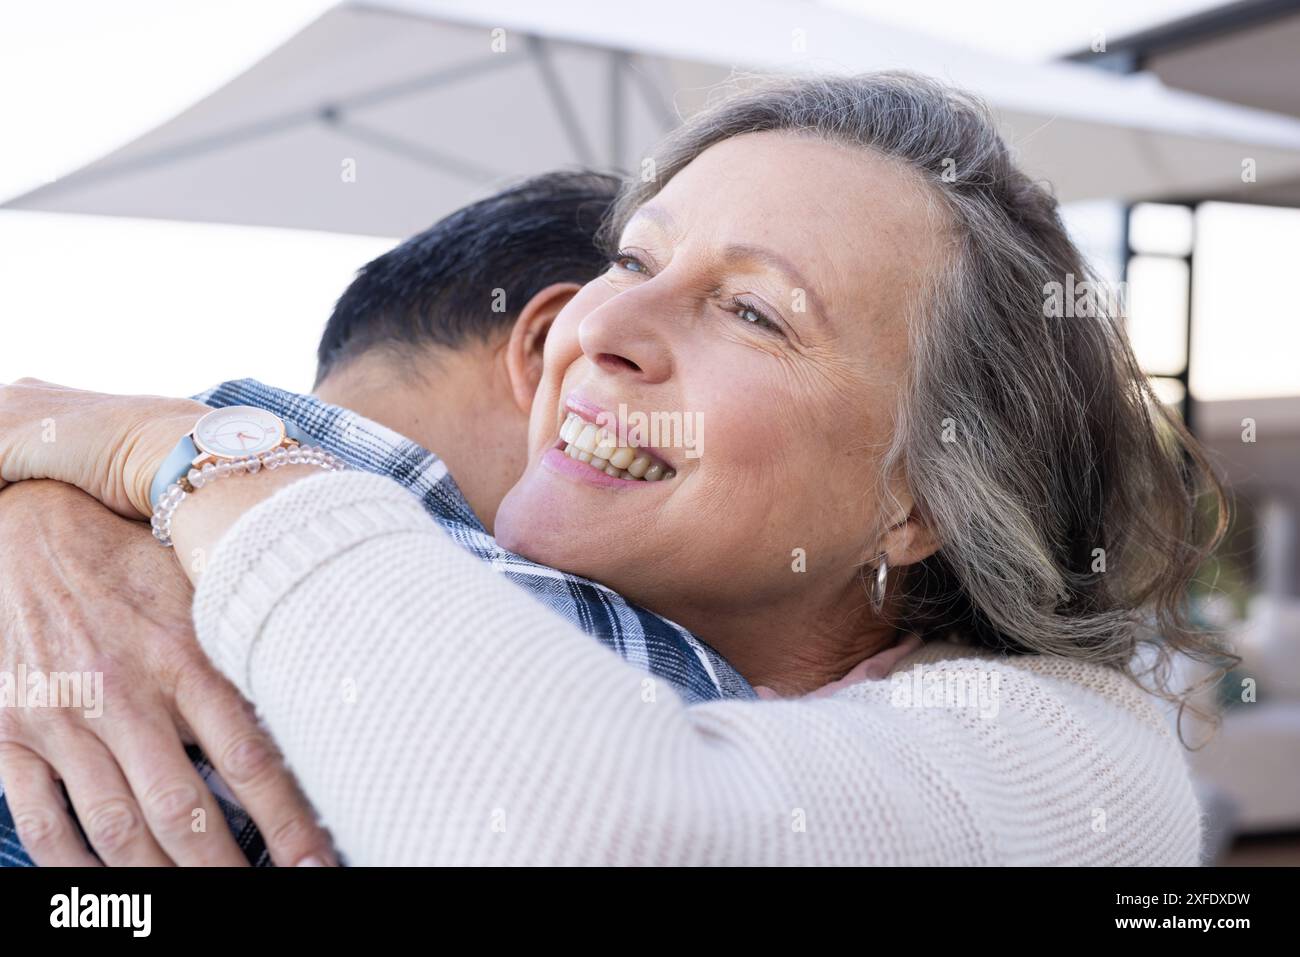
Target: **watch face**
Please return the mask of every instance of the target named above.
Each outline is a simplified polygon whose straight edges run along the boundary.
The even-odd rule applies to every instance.
[[[240,458],[270,451],[284,440],[284,426],[278,416],[264,410],[248,406],[235,406],[212,411],[201,418],[194,429],[194,442],[200,450],[225,458]]]

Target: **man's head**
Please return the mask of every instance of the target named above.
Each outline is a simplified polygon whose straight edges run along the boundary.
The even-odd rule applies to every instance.
[[[522,472],[525,463],[528,414],[541,370],[542,347],[553,318],[581,286],[603,272],[609,260],[595,238],[620,184],[615,177],[588,172],[557,172],[536,177],[461,209],[366,265],[340,298],[319,342],[316,393],[323,399],[352,408],[434,449],[447,463],[473,508],[490,529],[499,500]]]

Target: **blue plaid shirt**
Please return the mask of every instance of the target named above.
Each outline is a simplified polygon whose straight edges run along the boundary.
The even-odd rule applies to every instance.
[[[249,379],[226,382],[195,397],[211,406],[250,405],[265,409],[295,423],[317,443],[357,469],[391,477],[419,498],[433,519],[458,543],[628,661],[671,684],[685,701],[692,703],[728,697],[754,698],[750,684],[718,653],[680,626],[630,603],[609,588],[586,579],[532,562],[501,547],[477,519],[442,461],[436,455],[391,430],[343,408],[324,403],[314,397],[277,389]],[[254,824],[198,749],[190,748],[190,756],[219,801],[236,839],[251,863],[264,867],[271,862],[264,843]],[[31,864],[17,837],[7,804],[0,793],[0,867]]]

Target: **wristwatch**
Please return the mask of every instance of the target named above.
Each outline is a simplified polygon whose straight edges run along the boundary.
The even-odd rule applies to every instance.
[[[309,437],[293,424],[266,410],[251,406],[231,406],[210,411],[198,420],[193,430],[182,438],[161,466],[150,487],[150,504],[154,509],[170,484],[182,482],[192,469],[202,470],[205,465],[238,460],[260,455],[281,447],[291,448],[310,441]]]

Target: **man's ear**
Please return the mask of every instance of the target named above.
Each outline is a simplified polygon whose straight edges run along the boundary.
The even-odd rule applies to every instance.
[[[581,288],[580,283],[564,282],[550,285],[541,290],[526,303],[515,322],[506,345],[505,361],[514,400],[521,411],[526,415],[530,412],[533,399],[542,374],[543,350],[547,334],[557,315]]]

